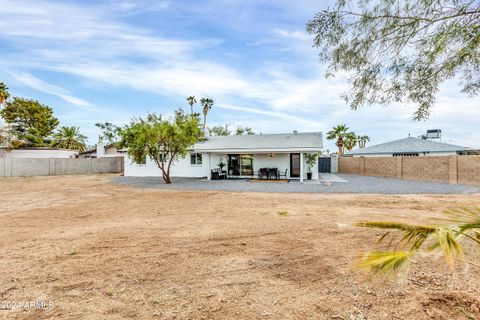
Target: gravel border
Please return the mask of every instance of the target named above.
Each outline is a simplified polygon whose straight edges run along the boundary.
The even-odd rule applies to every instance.
[[[298,181],[290,181],[289,183],[253,182],[244,179],[238,180],[223,180],[209,181],[205,179],[195,178],[172,178],[172,184],[166,186],[161,177],[115,177],[113,181],[118,184],[141,188],[148,188],[178,190],[200,190],[223,191],[245,192],[316,193],[347,193],[370,194],[473,194],[480,193],[480,186],[454,184],[394,179],[347,174],[339,174],[338,176],[349,182],[334,182],[306,181],[302,184]]]

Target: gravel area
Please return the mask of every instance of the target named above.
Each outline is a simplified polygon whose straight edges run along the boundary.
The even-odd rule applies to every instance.
[[[209,181],[205,179],[187,178],[172,178],[172,184],[166,186],[161,177],[115,177],[115,182],[122,185],[128,185],[141,188],[151,188],[181,190],[217,190],[243,192],[281,192],[320,193],[354,193],[377,194],[461,194],[480,193],[480,186],[465,185],[430,182],[425,182],[384,178],[346,174],[337,175],[349,182],[338,182],[306,181],[302,184],[298,181],[291,181],[287,183],[275,182],[251,182],[247,180],[231,180]]]

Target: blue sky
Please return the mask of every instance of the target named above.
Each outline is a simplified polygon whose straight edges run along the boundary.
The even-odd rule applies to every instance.
[[[371,106],[352,112],[340,97],[347,85],[345,76],[339,75],[334,79],[324,79],[325,67],[319,64],[316,50],[311,46],[312,38],[305,31],[305,24],[316,12],[328,7],[329,1],[287,0],[172,1],[128,0],[82,1],[0,0],[0,80],[8,85],[12,95],[35,98],[53,108],[62,125],[79,126],[91,144],[96,143],[99,132],[93,124],[108,121],[122,126],[133,117],[143,116],[149,111],[169,115],[177,108],[189,109],[184,97],[191,95],[212,97],[216,104],[207,117],[208,126],[228,123],[232,128],[238,125],[252,127],[256,132],[327,131],[336,124],[345,123],[359,134],[368,134],[374,144],[412,135],[417,136],[432,128],[442,128],[444,141],[474,147],[480,147],[480,124],[479,97],[468,98],[460,94],[456,80],[442,85],[432,117],[426,122],[411,122],[415,106],[398,104],[390,107]],[[326,148],[335,149],[333,143],[326,141]]]

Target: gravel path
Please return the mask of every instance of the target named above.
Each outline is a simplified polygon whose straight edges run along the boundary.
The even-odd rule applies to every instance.
[[[292,181],[288,183],[258,182],[250,182],[247,180],[231,180],[209,181],[205,179],[185,178],[172,178],[173,183],[169,185],[164,184],[161,177],[116,177],[114,181],[119,184],[132,186],[142,188],[152,188],[182,190],[218,190],[244,192],[291,192],[314,193],[351,193],[396,194],[455,194],[480,193],[480,186],[458,185],[444,183],[428,182],[421,182],[417,181],[393,179],[346,174],[337,175],[349,182],[333,182],[327,183],[315,181],[306,181],[303,185],[297,181]]]

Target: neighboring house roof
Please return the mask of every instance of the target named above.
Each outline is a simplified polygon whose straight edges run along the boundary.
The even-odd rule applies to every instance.
[[[411,153],[434,152],[452,152],[468,150],[470,148],[466,147],[428,140],[410,137],[401,139],[360,149],[353,150],[345,154],[348,155],[378,154],[402,153]]]
[[[311,132],[307,133],[270,134],[241,135],[221,136],[208,136],[206,141],[195,144],[193,150],[197,152],[258,152],[262,151],[267,152],[292,151],[319,151],[323,148],[322,132]]]

